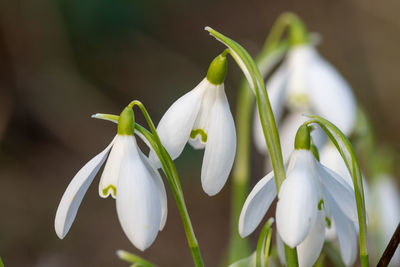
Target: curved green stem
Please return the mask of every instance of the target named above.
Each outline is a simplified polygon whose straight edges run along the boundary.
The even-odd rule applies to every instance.
[[[257,65],[245,49],[233,40],[214,30],[209,27],[205,27],[208,32],[218,40],[224,44],[230,49],[230,53],[242,70],[255,94],[262,127],[272,163],[273,168],[275,175],[275,180],[278,193],[281,185],[286,176],[284,166],[279,137],[276,124],[263,79]],[[297,253],[295,248],[292,249],[286,246],[286,250],[291,252],[286,254],[288,266],[297,266]]]
[[[357,209],[359,229],[360,249],[360,257],[362,266],[365,267],[369,265],[368,260],[367,233],[367,224],[365,202],[363,185],[362,176],[358,160],[354,150],[348,138],[332,123],[322,118],[315,115],[310,115],[308,116],[313,119],[308,121],[302,125],[308,125],[314,123],[318,124],[325,132],[334,144],[341,155],[352,177],[354,187],[354,191]]]
[[[197,239],[196,238],[186,206],[183,193],[175,165],[173,161],[161,142],[154,125],[144,105],[139,101],[135,100],[130,103],[128,107],[138,106],[142,112],[150,128],[151,133],[136,123],[134,128],[137,130],[147,139],[157,155],[161,163],[170,185],[178,207],[178,209],[182,219],[189,246],[196,267],[200,267],[204,266]]]
[[[295,14],[291,12],[283,12],[278,18],[273,25],[265,43],[265,50],[269,52],[271,50],[275,49],[278,44],[283,37],[284,34],[288,28],[290,26],[295,23],[296,23],[300,20],[298,16]]]
[[[240,213],[249,191],[250,169],[251,125],[254,99],[254,95],[246,81],[242,81],[238,94],[236,113],[237,143],[237,150],[234,168],[232,174],[232,192],[231,203],[230,230],[229,261],[232,263],[250,254],[251,249],[248,238],[242,239],[238,233],[238,222]],[[268,49],[266,53],[262,52],[256,60],[256,62],[260,69],[262,76],[265,77],[273,68],[276,64],[283,56],[287,48],[286,42],[278,45],[272,50]]]

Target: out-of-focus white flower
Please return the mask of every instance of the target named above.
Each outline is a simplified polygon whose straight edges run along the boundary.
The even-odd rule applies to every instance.
[[[279,194],[276,212],[277,228],[281,239],[291,247],[298,247],[299,261],[300,266],[312,266],[318,258],[325,239],[325,226],[333,221],[336,227],[342,259],[346,265],[351,265],[355,261],[357,253],[357,235],[354,223],[357,219],[357,213],[353,190],[341,177],[318,162],[310,150],[302,149],[296,149],[291,155],[287,172],[287,177],[282,184]],[[246,200],[239,219],[239,234],[244,237],[252,233],[261,221],[277,194],[273,173],[271,172],[257,183]]]
[[[109,156],[99,183],[99,195],[104,198],[110,195],[116,199],[117,214],[123,230],[131,242],[140,250],[144,250],[152,244],[158,233],[165,225],[167,214],[167,200],[164,185],[160,175],[150,164],[138,147],[133,132],[133,113],[131,108],[126,108],[121,114],[118,126],[118,133],[108,147],[93,158],[84,166],[78,172],[71,181],[62,197],[56,213],[55,222],[55,229],[59,238],[63,239],[68,232],[74,220],[82,200],[94,178],[110,152]]]
[[[236,150],[236,133],[233,119],[226,96],[223,83],[226,71],[226,60],[225,56],[219,55],[211,64],[206,78],[204,78],[200,84],[180,98],[170,107],[161,119],[157,127],[157,131],[164,146],[173,159],[177,158],[181,153],[188,141],[196,149],[205,149],[201,173],[201,178],[203,190],[209,195],[215,195],[222,189],[228,177],[233,164]],[[152,151],[149,156],[159,167],[159,162]],[[220,73],[220,75],[210,75],[213,73]]]
[[[322,117],[334,123],[341,131],[347,135],[351,133],[354,126],[356,114],[356,102],[351,89],[349,85],[333,66],[321,57],[313,46],[308,44],[304,44],[295,46],[289,51],[287,57],[283,63],[271,77],[267,83],[267,89],[273,111],[278,122],[281,120],[285,106],[290,110],[286,120],[281,122],[279,127],[284,160],[286,160],[293,149],[293,142],[297,128],[305,121],[300,114],[307,113],[311,113]],[[254,120],[254,132],[255,142],[258,148],[262,152],[266,152],[266,145],[257,111]],[[323,143],[323,139],[319,129],[312,132],[314,142],[318,146]]]
[[[378,257],[380,257],[392,237],[400,220],[400,194],[396,184],[394,181],[396,179],[392,175],[382,174],[375,179],[371,186],[371,194],[369,206],[370,222],[369,232],[372,236],[373,240],[373,244],[377,253]],[[391,261],[389,266],[400,266],[400,248],[397,249]]]

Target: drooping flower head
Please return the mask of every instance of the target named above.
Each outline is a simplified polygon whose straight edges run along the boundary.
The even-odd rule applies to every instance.
[[[282,149],[284,159],[285,161],[293,150],[293,142],[297,129],[306,119],[301,115],[308,112],[324,118],[334,123],[341,131],[347,135],[351,133],[354,127],[356,116],[356,102],[350,86],[337,70],[328,62],[320,56],[318,52],[308,39],[305,27],[302,34],[306,37],[293,42],[283,63],[271,76],[267,83],[267,88],[272,108],[276,119],[279,123]],[[254,134],[257,147],[261,152],[266,152],[266,146],[263,138],[262,131],[257,112],[256,113],[254,124]],[[312,132],[314,143],[319,147],[325,142],[324,135],[318,130]],[[283,118],[285,107],[288,111],[287,117]]]
[[[236,148],[236,133],[233,119],[224,89],[224,81],[227,70],[227,63],[225,54],[223,53],[214,59],[211,64],[206,77],[196,87],[174,102],[161,119],[157,127],[157,131],[164,146],[173,159],[177,158],[183,150],[187,142],[196,149],[205,149],[201,173],[201,178],[203,190],[209,195],[215,195],[222,189],[228,177],[233,164]],[[154,161],[158,161],[154,153],[150,153],[150,158]]]
[[[118,121],[118,132],[116,136],[106,149],[89,161],[86,165],[82,167],[69,184],[59,204],[55,219],[55,229],[59,238],[63,239],[70,229],[82,200],[88,188],[110,152],[109,156],[99,183],[99,194],[103,199],[110,195],[116,199],[117,214],[123,230],[127,237],[138,249],[143,250],[149,247],[155,239],[158,233],[165,225],[167,214],[167,201],[164,185],[160,175],[150,164],[138,147],[134,135],[134,116],[131,107],[127,107],[122,111]]]
[[[339,175],[319,163],[311,150],[309,128],[303,125],[298,131],[295,142],[295,149],[290,157],[287,169],[287,177],[282,184],[279,192],[276,213],[277,230],[281,239],[291,247],[297,247],[299,256],[299,266],[312,266],[318,258],[325,239],[325,227],[335,223],[342,259],[346,265],[351,265],[355,260],[357,253],[357,235],[354,223],[357,219],[357,213],[353,190]],[[243,238],[253,232],[261,221],[277,194],[273,171],[257,183],[246,200],[239,219],[239,232]]]

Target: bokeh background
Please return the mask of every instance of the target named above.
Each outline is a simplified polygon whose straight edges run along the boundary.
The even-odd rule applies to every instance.
[[[237,40],[254,55],[260,50],[272,24],[281,12],[293,11],[300,15],[310,30],[321,33],[324,40],[319,47],[321,54],[338,68],[352,86],[357,97],[371,116],[381,142],[399,150],[400,115],[400,51],[400,2],[396,0],[370,1],[361,0],[315,1],[308,0],[298,1],[214,1],[210,0],[196,1],[171,0],[166,1],[106,0],[0,0],[0,255],[7,266],[128,266],[116,258],[114,252],[118,249],[126,249],[144,256],[160,266],[192,266],[191,258],[177,210],[171,194],[168,190],[169,212],[167,224],[152,246],[143,253],[139,253],[127,240],[120,228],[113,200],[98,198],[96,180],[85,197],[74,224],[64,241],[59,240],[54,231],[53,221],[58,203],[69,181],[80,167],[109,143],[116,131],[115,124],[91,119],[89,115],[99,112],[118,114],[127,103],[137,98],[146,105],[156,123],[173,101],[195,86],[205,75],[210,61],[224,48],[203,30],[207,24]],[[200,189],[200,173],[202,152],[187,148],[176,162],[193,222],[207,266],[217,266],[225,254],[229,231],[229,208],[230,182],[217,196],[210,198]],[[243,75],[231,59],[225,89],[234,113],[237,87]],[[253,183],[263,174],[263,158],[253,151]]]

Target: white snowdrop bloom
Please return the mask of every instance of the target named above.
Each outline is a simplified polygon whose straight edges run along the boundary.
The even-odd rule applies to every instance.
[[[160,121],[157,127],[157,131],[164,146],[173,159],[176,159],[181,153],[187,141],[196,149],[201,149],[205,148],[201,173],[201,178],[203,190],[209,195],[215,195],[222,189],[228,177],[233,164],[236,150],[236,133],[233,119],[224,89],[224,80],[227,68],[226,57],[221,55],[212,62],[208,71],[207,77],[202,80],[200,84],[173,103],[163,116]],[[150,152],[150,158],[156,165],[161,166],[158,160],[155,156],[154,152]]]
[[[280,126],[281,142],[283,148],[289,147],[296,133],[295,129],[300,126],[303,120],[298,114],[311,113],[320,116],[334,123],[341,131],[347,135],[351,133],[354,127],[356,115],[356,102],[351,88],[335,68],[320,56],[314,47],[308,43],[302,45],[297,45],[290,49],[285,60],[275,73],[271,77],[267,82],[266,86],[275,118]],[[254,132],[255,142],[258,148],[262,152],[267,152],[258,113],[257,111],[254,121]],[[285,106],[290,110],[286,120],[281,121]],[[314,135],[318,135],[319,129],[313,131],[313,139],[324,141]],[[283,155],[286,160],[292,150],[288,152],[284,150]]]
[[[111,143],[101,153],[97,155],[81,168],[71,181],[62,197],[56,213],[55,222],[55,229],[59,238],[63,239],[68,232],[74,220],[82,200],[89,187],[100,168],[108,157],[99,185],[99,195],[104,198],[110,195],[116,199],[117,214],[123,230],[130,241],[140,250],[144,250],[152,244],[158,233],[165,225],[167,214],[167,200],[164,185],[160,175],[152,166],[137,146],[136,140],[133,134],[133,114],[132,109],[127,107],[120,115],[118,125],[118,133]]]
[[[357,254],[357,233],[353,223],[357,220],[357,212],[354,192],[348,184],[337,174],[318,162],[309,149],[309,145],[297,147],[290,157],[287,169],[287,178],[282,182],[278,198],[276,213],[277,230],[281,239],[289,246],[298,248],[300,266],[312,266],[318,258],[325,239],[325,226],[335,222],[342,259],[346,265],[351,265],[355,261]],[[253,189],[246,200],[239,219],[239,233],[243,238],[253,232],[259,224],[277,195],[273,171],[259,181]]]

